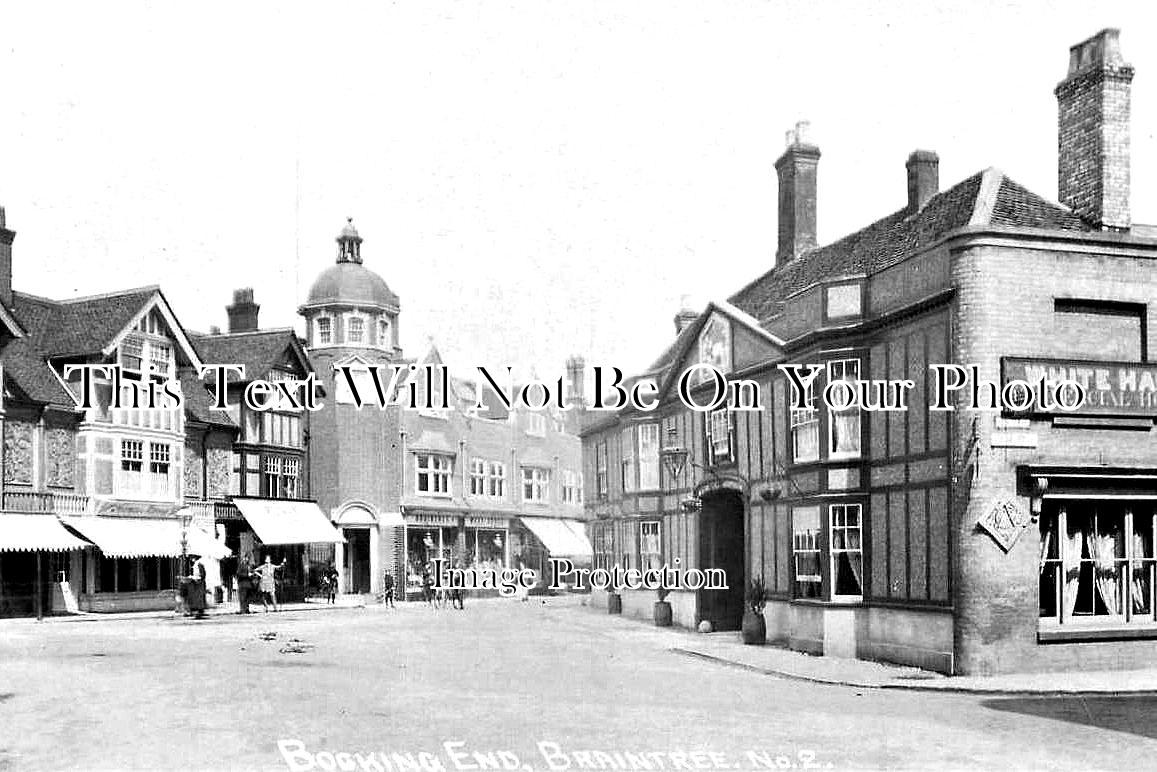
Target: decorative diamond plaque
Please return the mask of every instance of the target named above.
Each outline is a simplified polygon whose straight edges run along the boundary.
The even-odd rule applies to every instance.
[[[1010,550],[1026,527],[1032,522],[1030,515],[1012,499],[999,499],[978,519],[977,524],[992,537],[1006,553]]]

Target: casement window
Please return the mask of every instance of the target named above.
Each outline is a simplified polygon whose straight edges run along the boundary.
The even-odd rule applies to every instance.
[[[450,480],[452,463],[449,457],[432,454],[417,454],[416,459],[417,474],[416,487],[417,492],[429,495],[450,496]]]
[[[482,458],[475,458],[471,460],[470,477],[470,494],[474,496],[485,496],[487,479],[486,474],[486,464]]]
[[[300,460],[292,457],[266,455],[262,467],[262,495],[272,498],[294,499],[298,494],[298,482],[300,474]]]
[[[318,345],[330,345],[333,340],[333,320],[329,317],[321,317],[316,320],[317,341]]]
[[[141,373],[144,355],[144,339],[134,336],[126,336],[119,347],[119,357],[122,370],[134,373]]]
[[[550,470],[545,468],[529,467],[523,467],[523,500],[538,503],[547,503],[549,500]]]
[[[359,316],[351,316],[347,318],[348,325],[347,338],[349,343],[363,343],[365,340],[365,320]]]
[[[829,446],[828,457],[833,459],[858,458],[861,453],[861,410],[854,406],[841,411],[829,410],[828,415],[829,433]],[[851,384],[860,379],[860,362],[856,359],[830,361],[827,366],[828,384],[840,381]],[[847,401],[849,394],[833,394],[833,401]]]
[[[660,472],[659,423],[649,423],[638,425],[639,465],[639,490],[658,490],[660,483]]]
[[[1157,563],[1154,552],[1157,516],[1153,507],[1143,502],[1089,501],[1074,500],[1046,510],[1041,519],[1040,568],[1040,614],[1042,626],[1047,624],[1087,628],[1118,628],[1127,624],[1152,624],[1157,621],[1154,616]]]
[[[498,462],[492,462],[488,464],[487,485],[487,496],[494,498],[505,498],[506,467],[505,464]]]
[[[734,461],[734,442],[733,419],[731,412],[724,408],[708,413],[705,420],[708,458],[710,465],[730,463]]]
[[[606,499],[609,493],[608,454],[608,449],[607,442],[603,441],[596,445],[596,474],[597,494],[600,499]]]
[[[816,403],[815,379],[812,379],[806,388],[803,403],[806,406],[802,409],[795,409],[794,395],[789,393],[790,414],[790,430],[792,445],[792,457],[795,462],[805,462],[819,460],[819,415]],[[794,387],[789,384],[788,388],[790,393]]]
[[[173,373],[173,350],[171,345],[166,339],[135,333],[128,335],[122,340],[118,350],[118,360],[123,372],[131,376],[144,376],[150,374],[150,365],[152,376],[160,380],[169,380]]]
[[[153,442],[126,439],[121,441],[120,464],[116,482],[116,492],[118,496],[129,498],[140,498],[152,500],[168,500],[173,497],[172,474],[172,447],[169,443]]]
[[[622,489],[625,494],[637,490],[637,469],[635,457],[635,436],[634,427],[628,427],[621,430],[620,435],[620,448]]]
[[[797,507],[792,510],[792,540],[794,575],[794,596],[800,598],[820,598],[822,594],[822,565],[820,508],[816,505],[806,507]]]
[[[862,510],[860,504],[837,504],[829,506],[830,560],[832,599],[838,601],[857,601],[863,598]]]
[[[639,525],[639,570],[656,569],[662,567],[661,542],[661,521],[641,521]]]
[[[574,471],[567,470],[562,472],[562,503],[573,504],[581,503],[581,477]]]

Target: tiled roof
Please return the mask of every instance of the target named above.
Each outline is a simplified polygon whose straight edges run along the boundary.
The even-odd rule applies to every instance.
[[[239,425],[224,411],[209,409],[212,402],[212,396],[206,384],[196,378],[193,373],[181,377],[181,390],[183,395],[186,414],[189,419],[207,424],[235,428]]]
[[[3,358],[6,374],[27,397],[33,401],[72,407],[76,404],[65,388],[54,375],[48,362],[49,358],[68,355],[89,355],[100,351],[119,333],[158,291],[157,287],[147,287],[69,301],[54,301],[18,292],[13,292],[13,314],[26,332],[26,336],[9,342],[0,354]]]
[[[263,378],[273,366],[281,361],[285,352],[297,342],[296,334],[290,327],[267,330],[239,333],[200,335],[190,336],[203,361],[208,364],[241,364],[245,366],[246,379]],[[299,355],[305,358],[304,351],[298,351]]]
[[[1005,177],[994,168],[974,175],[932,197],[915,216],[901,209],[831,244],[811,250],[795,260],[776,267],[741,289],[730,299],[733,304],[757,319],[765,326],[770,318],[779,313],[786,298],[796,292],[825,279],[849,275],[870,275],[898,262],[908,255],[932,244],[951,232],[970,224],[1038,228],[1072,231],[1086,231],[1092,228],[1068,209],[1044,199]],[[989,207],[983,198],[991,185],[996,196]]]

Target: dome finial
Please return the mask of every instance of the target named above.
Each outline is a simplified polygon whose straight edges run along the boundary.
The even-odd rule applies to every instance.
[[[352,222],[353,218],[349,216],[345,225],[336,240],[339,246],[337,261],[339,263],[349,262],[361,264],[360,245],[363,240],[358,233]]]

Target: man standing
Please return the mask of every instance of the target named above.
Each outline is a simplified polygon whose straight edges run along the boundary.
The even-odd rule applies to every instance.
[[[246,614],[251,613],[249,607],[252,584],[252,570],[248,557],[243,555],[239,561],[237,570],[235,575],[237,587],[239,606],[238,614]]]
[[[386,571],[383,577],[383,604],[395,609],[394,594],[394,579],[391,572]]]

